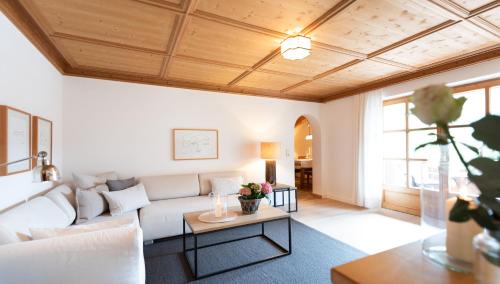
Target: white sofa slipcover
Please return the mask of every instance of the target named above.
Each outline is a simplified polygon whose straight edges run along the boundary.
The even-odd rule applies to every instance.
[[[202,173],[198,174],[199,179],[200,189],[200,195],[208,195],[211,191],[212,193],[212,187],[211,180],[214,178],[220,178],[239,177],[239,176],[243,177],[243,181],[247,180],[246,179],[246,175],[245,172],[239,171],[228,171],[224,172]]]
[[[134,284],[145,283],[145,273],[142,232],[138,226],[132,227],[122,227],[81,234],[8,244],[0,246],[0,282],[12,284],[39,283],[45,284],[60,283],[127,283]]]
[[[180,175],[169,175],[153,176],[141,177],[140,180],[143,184],[146,190],[149,200],[152,201],[175,198],[198,196],[200,193],[199,183],[197,174],[184,174]]]
[[[148,206],[141,209],[139,214],[141,226],[143,230],[145,241],[151,241],[157,239],[174,236],[182,234],[182,227],[183,213],[210,209],[211,201],[208,196],[195,196],[176,199],[169,199],[154,201]],[[228,206],[239,206],[238,195],[228,195]],[[186,232],[190,232],[189,227]]]

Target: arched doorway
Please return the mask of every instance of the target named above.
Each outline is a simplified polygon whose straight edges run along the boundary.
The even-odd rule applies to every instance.
[[[295,121],[294,132],[294,148],[295,170],[295,184],[299,190],[311,192],[313,191],[313,143],[314,135],[310,121],[305,116],[301,116]]]

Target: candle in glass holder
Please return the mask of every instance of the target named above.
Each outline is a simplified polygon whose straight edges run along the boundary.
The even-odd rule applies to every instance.
[[[474,253],[472,241],[473,241],[473,237],[481,232],[481,228],[472,219],[466,222],[459,223],[450,221],[449,216],[450,211],[453,207],[457,200],[457,197],[453,197],[446,200],[446,225],[447,230],[446,239],[446,245],[447,253],[454,258],[471,263],[474,261]],[[470,198],[461,196],[460,198],[470,201]]]
[[[215,217],[221,217],[222,215],[223,208],[220,196],[220,194],[217,194],[217,196],[216,200],[214,213]]]

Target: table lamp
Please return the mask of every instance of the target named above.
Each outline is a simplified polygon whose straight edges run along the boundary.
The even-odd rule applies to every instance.
[[[58,170],[55,166],[50,164],[50,162],[47,157],[48,155],[46,151],[41,151],[35,156],[29,157],[22,159],[6,163],[0,164],[0,167],[6,166],[24,161],[33,159],[37,159],[41,160],[41,165],[37,165],[33,170],[33,182],[37,182],[56,181],[60,179],[60,175]]]
[[[266,182],[268,182],[272,185],[276,185],[276,159],[278,159],[280,155],[280,143],[276,142],[261,142],[261,159],[266,159]]]

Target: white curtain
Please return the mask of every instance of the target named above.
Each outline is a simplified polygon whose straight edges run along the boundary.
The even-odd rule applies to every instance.
[[[357,205],[368,208],[376,208],[381,207],[383,190],[382,184],[383,182],[383,94],[382,89],[360,94],[359,138],[358,148],[357,179]]]

